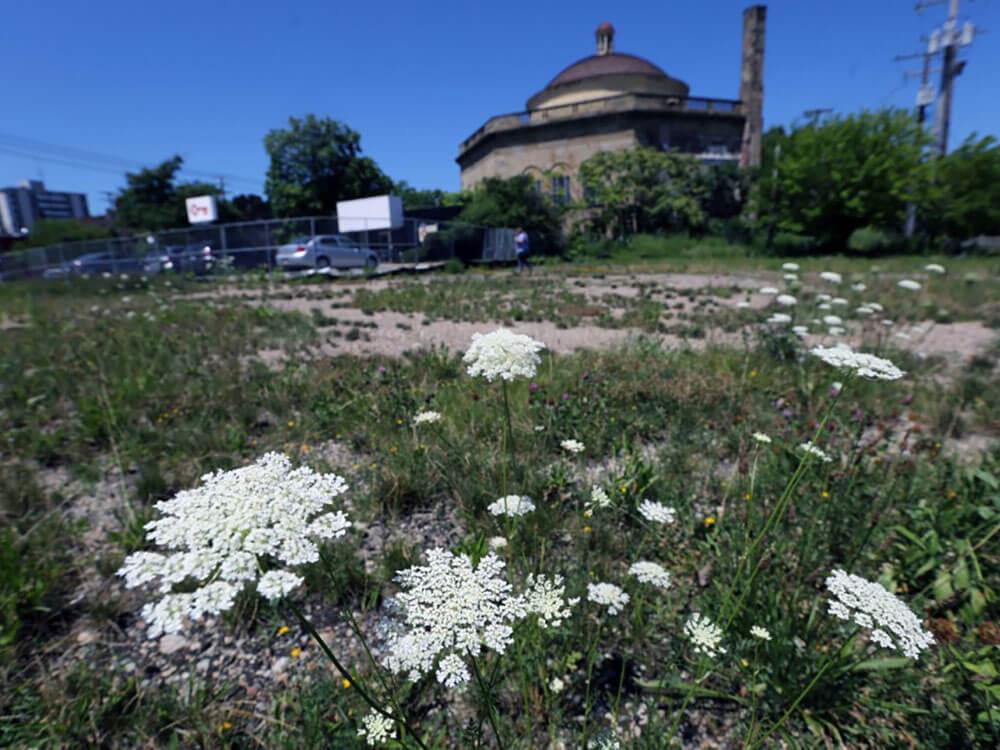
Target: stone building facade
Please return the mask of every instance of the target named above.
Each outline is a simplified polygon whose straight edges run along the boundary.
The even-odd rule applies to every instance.
[[[744,31],[744,57],[740,89],[741,95],[754,94],[754,113],[740,100],[692,97],[687,84],[666,74],[661,68],[642,58],[614,51],[614,28],[606,22],[596,29],[597,53],[565,68],[541,91],[530,98],[524,112],[493,117],[462,143],[457,161],[461,169],[461,187],[468,190],[486,177],[533,176],[538,188],[558,201],[580,200],[583,196],[577,177],[580,164],[599,151],[620,150],[639,145],[692,154],[705,162],[726,161],[748,164],[759,163],[759,133],[763,100],[762,77],[763,53],[763,6],[756,6],[744,13],[744,24],[755,24],[751,33]],[[758,154],[748,153],[754,146]]]

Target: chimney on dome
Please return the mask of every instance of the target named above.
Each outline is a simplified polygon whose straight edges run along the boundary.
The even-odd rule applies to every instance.
[[[611,23],[607,22],[602,22],[596,30],[597,50],[597,55],[607,55],[613,53],[613,41],[615,30]]]

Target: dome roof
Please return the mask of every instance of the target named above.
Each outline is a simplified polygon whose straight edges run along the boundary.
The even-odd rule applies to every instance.
[[[546,89],[590,78],[609,75],[641,75],[659,78],[668,79],[667,74],[659,67],[645,59],[629,54],[613,52],[607,54],[591,56],[578,61],[564,69],[547,85]]]

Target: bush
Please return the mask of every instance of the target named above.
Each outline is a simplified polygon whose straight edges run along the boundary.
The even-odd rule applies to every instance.
[[[774,237],[771,244],[774,250],[780,255],[802,255],[807,254],[813,250],[816,246],[816,239],[813,237],[790,232],[778,232]]]
[[[865,254],[877,254],[889,252],[900,248],[902,244],[901,238],[894,232],[871,226],[866,226],[853,231],[848,240],[848,248],[852,253]]]

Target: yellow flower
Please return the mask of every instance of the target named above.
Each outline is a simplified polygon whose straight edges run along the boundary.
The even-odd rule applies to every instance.
[[[956,498],[958,493],[954,490],[950,488],[947,492],[947,498],[950,499],[954,499]]]
[[[280,637],[288,633],[290,629],[288,626],[284,625],[278,629],[277,633]]]
[[[232,729],[233,727],[232,723],[228,721],[224,721],[220,726],[220,730],[222,731],[226,731]]]
[[[351,686],[351,682],[348,678],[343,678],[341,682],[343,688],[348,690]]]
[[[716,518],[711,515],[704,519],[704,523],[706,527],[712,527],[716,522]]]
[[[585,518],[590,518],[592,515],[592,510],[588,509],[583,512],[584,519]]]
[[[750,379],[751,378],[755,378],[756,377],[758,373],[756,369],[752,369],[749,374]]]
[[[403,420],[399,419],[397,419],[396,422],[397,425],[401,425],[403,424]]]
[[[391,446],[390,449],[390,453],[394,454],[398,452],[398,448],[395,446]]]
[[[304,453],[308,454],[310,451],[310,446],[307,444],[303,444],[301,447],[301,452]]]
[[[585,525],[583,528],[583,532],[584,534],[588,534],[592,532],[592,527],[589,525]]]
[[[289,420],[287,423],[287,427],[290,428],[294,428],[295,424],[295,421],[293,420]]]
[[[830,495],[830,494],[827,490],[823,490],[820,494],[823,499],[829,499]]]
[[[744,494],[744,500],[748,501],[752,500],[752,493],[748,492]]]
[[[740,662],[742,667],[747,668],[749,665],[749,661],[744,658],[740,660]]]
[[[301,656],[302,652],[301,648],[295,647],[291,650],[290,654],[292,658],[298,658]]]

